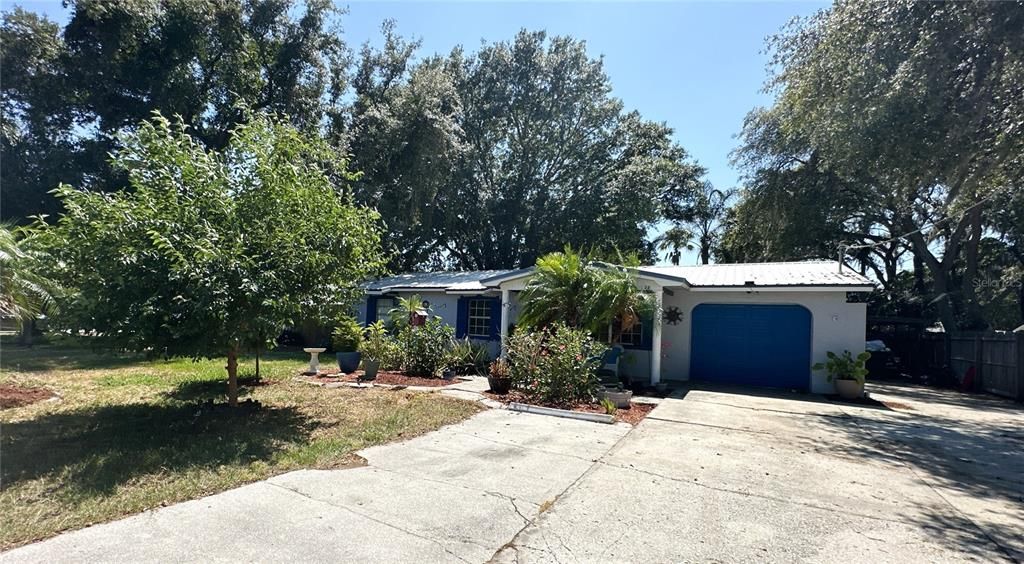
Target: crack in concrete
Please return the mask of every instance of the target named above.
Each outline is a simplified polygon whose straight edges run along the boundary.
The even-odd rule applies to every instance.
[[[421,534],[355,510],[350,507],[344,505],[338,504],[322,499],[315,498],[303,492],[277,483],[266,482],[273,486],[300,496],[315,502],[327,505],[335,508],[344,510],[382,525],[396,530],[414,537],[427,541],[436,545],[445,552],[460,561],[469,564],[473,562],[462,557],[437,540]],[[472,544],[481,548],[488,548],[475,542],[470,542],[467,544]]]
[[[618,450],[624,441],[637,427],[631,427],[628,431],[618,438],[607,451],[596,459],[590,460],[591,465],[551,500],[544,504],[551,507],[566,495],[586,477],[595,471],[603,458]],[[537,516],[525,523],[523,527],[504,545],[497,550],[487,562],[489,564],[495,562],[502,552],[508,549],[516,550],[516,562],[518,562],[518,550],[515,542],[524,531],[539,520],[543,514],[550,512],[549,508],[544,513],[538,512]],[[569,553],[573,554],[561,538],[556,535],[560,543]],[[556,562],[560,562],[555,554],[551,551],[549,546],[546,552],[554,558]],[[527,546],[526,548],[542,549]]]

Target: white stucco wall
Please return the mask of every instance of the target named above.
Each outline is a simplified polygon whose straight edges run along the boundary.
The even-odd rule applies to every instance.
[[[662,380],[689,380],[692,309],[701,304],[784,304],[801,305],[810,311],[812,319],[812,363],[824,361],[827,352],[849,350],[856,354],[864,349],[866,326],[866,303],[846,303],[846,292],[757,292],[748,294],[744,291],[732,292],[712,292],[688,291],[678,288],[672,290],[674,295],[664,294],[664,308],[675,306],[683,313],[683,320],[677,325],[664,324],[662,339]],[[835,390],[822,372],[814,372],[811,376],[810,391],[814,393],[831,393]]]
[[[463,296],[441,292],[419,291],[421,292],[395,292],[387,297],[406,298],[416,294],[423,300],[429,302],[431,315],[439,318],[448,325],[455,329],[457,323],[458,299]],[[500,352],[500,343],[496,341],[473,339],[471,340],[487,345],[492,359],[497,357]],[[361,323],[365,323],[366,303],[364,299],[357,308],[357,318]]]

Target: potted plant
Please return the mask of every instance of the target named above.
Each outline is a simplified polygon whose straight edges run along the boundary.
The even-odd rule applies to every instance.
[[[492,362],[489,367],[489,371],[487,377],[491,392],[500,395],[506,394],[510,391],[512,382],[510,368],[507,361],[503,358],[499,358]]]
[[[871,354],[865,351],[854,357],[851,352],[847,350],[840,356],[831,351],[827,352],[827,360],[823,363],[817,363],[812,366],[813,370],[826,370],[829,382],[834,382],[838,393],[843,399],[851,400],[863,397],[866,376],[868,372],[865,365]]]
[[[337,356],[340,372],[347,374],[352,373],[358,368],[361,356],[359,350],[362,339],[362,328],[356,320],[349,315],[339,320],[338,324],[332,332],[332,344]]]
[[[616,407],[622,409],[629,408],[631,399],[633,394],[632,390],[624,390],[620,382],[618,385],[605,387],[601,392],[600,399],[602,403],[606,400],[614,403]]]
[[[364,372],[363,379],[368,380],[374,380],[388,350],[387,331],[383,321],[379,320],[369,325],[363,331],[363,338],[361,349],[363,360],[363,366]]]

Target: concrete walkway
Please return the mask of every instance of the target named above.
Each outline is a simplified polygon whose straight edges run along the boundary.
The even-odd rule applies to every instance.
[[[834,404],[813,396],[757,395],[720,390],[690,390],[681,398],[665,400],[636,428],[493,410],[419,438],[361,451],[368,465],[347,470],[294,472],[230,491],[67,534],[1,554],[0,562],[133,561],[566,562],[794,561],[833,562],[999,561],[1024,558],[1024,412],[1013,403],[915,388],[875,387],[872,394],[895,407],[869,408]],[[473,389],[444,391],[469,395]]]
[[[368,466],[343,470],[293,472],[226,492],[77,531],[0,554],[0,562],[224,562],[232,561],[432,562],[484,562],[534,518],[545,504],[550,505],[631,430],[628,425],[604,425],[491,409],[468,420],[415,439],[360,451]]]

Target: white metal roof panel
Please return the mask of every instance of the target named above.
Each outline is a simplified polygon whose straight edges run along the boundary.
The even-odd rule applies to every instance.
[[[834,261],[804,261],[794,262],[728,264],[685,266],[651,266],[639,268],[641,272],[665,275],[686,280],[692,287],[745,287],[752,281],[755,286],[774,286],[816,287],[829,286],[845,287],[856,286],[873,287],[873,282],[845,266],[840,272],[839,263]]]

